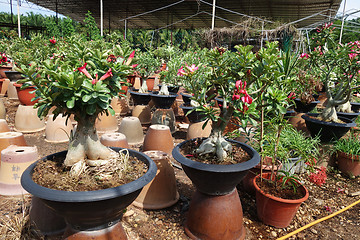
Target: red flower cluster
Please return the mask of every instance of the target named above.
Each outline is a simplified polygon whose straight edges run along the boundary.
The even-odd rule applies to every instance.
[[[56,41],[54,37],[51,39],[49,39],[50,43],[55,44],[56,44]]]
[[[248,106],[245,104],[251,104],[253,100],[247,92],[245,88],[246,88],[246,81],[242,82],[243,81],[240,80],[236,81],[234,93],[232,97],[232,101],[237,100],[241,99],[241,100],[243,103],[243,112],[245,112],[248,110]]]
[[[7,58],[5,54],[6,53],[0,53],[0,58],[1,56],[0,62],[3,63],[7,63]]]
[[[290,100],[294,100],[296,98],[295,94],[296,95],[294,92],[292,92],[287,96]]]
[[[315,172],[310,174],[310,181],[315,184],[319,186],[322,186],[325,182],[327,178],[326,172],[326,168],[323,166]]]
[[[96,84],[99,81],[101,81],[113,76],[112,71],[111,67],[100,79],[98,79],[98,75],[96,73],[96,78],[92,78],[92,77],[89,72],[88,72],[86,68],[87,64],[86,62],[83,66],[78,68],[77,70],[84,74],[87,77],[92,80],[92,84]]]

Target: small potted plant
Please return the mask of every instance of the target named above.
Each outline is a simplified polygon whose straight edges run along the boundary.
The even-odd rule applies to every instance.
[[[351,133],[348,137],[345,137],[338,140],[334,143],[333,150],[337,160],[339,169],[344,173],[350,176],[351,177],[356,177],[360,175],[360,144],[358,136],[359,135],[352,132]]]
[[[305,119],[307,127],[313,137],[319,135],[321,140],[327,142],[332,140],[341,138],[350,128],[355,126],[354,122],[346,118],[338,117],[336,107],[344,104],[344,108],[350,108],[351,106],[349,102],[353,89],[357,87],[358,73],[360,69],[358,62],[360,59],[358,52],[360,47],[358,43],[351,43],[341,44],[334,40],[334,36],[332,24],[327,24],[318,28],[317,32],[314,36],[310,46],[314,50],[308,55],[313,68],[319,73],[321,81],[323,82],[325,91],[328,99],[325,107],[320,114],[309,114],[301,116]]]
[[[141,191],[142,187],[152,180],[156,172],[156,167],[152,160],[143,154],[132,150],[116,148],[112,150],[102,145],[95,129],[95,121],[100,113],[115,114],[110,105],[111,99],[118,94],[128,72],[131,68],[130,62],[123,58],[115,61],[106,61],[112,50],[103,40],[88,42],[82,39],[67,42],[68,53],[66,57],[49,59],[37,64],[35,62],[28,66],[22,65],[18,70],[28,78],[23,81],[28,81],[37,87],[36,95],[41,98],[35,105],[38,109],[38,116],[46,116],[51,108],[55,117],[60,114],[69,118],[72,114],[77,122],[77,127],[70,137],[68,151],[53,154],[31,165],[24,173],[21,180],[22,185],[27,191],[43,200],[47,205],[65,218],[68,225],[68,229],[63,237],[90,237],[89,230],[94,229],[104,229],[104,236],[114,231],[118,233],[121,238],[126,239],[126,235],[119,221],[123,213],[123,209],[133,201]],[[53,184],[50,186],[40,182],[35,176],[40,172],[41,177],[46,173],[41,172],[41,166],[48,170],[53,169],[45,164],[57,161],[55,165],[60,167],[66,173],[61,178],[67,178],[66,184],[83,182],[82,178],[90,172],[95,174],[88,179],[101,183],[95,189],[91,187],[77,188],[73,189],[52,180]],[[138,179],[133,179],[120,186],[111,183],[111,179],[118,177],[122,178],[130,176],[133,161],[128,158],[137,159],[145,163],[147,170],[145,174]],[[52,178],[62,173],[50,173]],[[94,235],[99,231],[90,231]],[[100,49],[98,46],[107,46]],[[74,184],[78,187],[83,184]]]

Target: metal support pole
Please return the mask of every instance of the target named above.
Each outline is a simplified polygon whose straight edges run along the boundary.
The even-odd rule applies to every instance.
[[[262,28],[261,35],[261,39],[260,48],[263,48],[263,41],[264,27],[264,22],[262,22]]]
[[[213,30],[215,26],[215,12],[216,4],[216,0],[213,0],[213,4],[212,7],[213,5],[212,14],[212,28],[211,29]]]
[[[344,23],[345,17],[344,19],[346,4],[346,0],[344,0],[344,5],[342,17],[342,22],[340,34],[339,41],[340,45],[341,43],[343,32]]]
[[[13,11],[12,0],[10,0],[10,4],[11,16],[11,24],[14,24],[13,19]]]
[[[124,34],[124,38],[126,41],[127,29],[127,19],[125,19],[125,27],[124,31],[125,29]]]
[[[58,1],[56,0],[55,4],[56,10],[56,23],[58,26]]]
[[[21,35],[21,30],[20,15],[20,5],[19,0],[17,0],[17,8],[18,22],[18,36],[20,39]]]
[[[100,33],[102,37],[103,35],[103,0],[100,0]]]

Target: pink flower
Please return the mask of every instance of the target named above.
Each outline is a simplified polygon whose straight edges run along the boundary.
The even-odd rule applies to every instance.
[[[198,66],[197,68],[195,64],[193,64],[190,66],[186,65],[186,66],[191,73],[192,73],[197,70],[198,70]]]
[[[111,67],[99,80],[99,81],[107,79],[108,77],[112,77],[113,76]]]
[[[302,53],[300,56],[300,58],[304,58],[307,59],[311,56],[310,55],[306,53]]]
[[[183,70],[183,66],[181,66],[181,67],[178,71],[177,75],[179,76],[183,76],[187,74],[186,73],[184,69]]]
[[[50,43],[55,44],[56,44],[56,39],[55,41],[54,35],[52,39],[49,39]]]
[[[235,100],[239,100],[241,98],[240,95],[234,94],[232,97],[233,102]]]
[[[6,58],[5,53],[2,53],[1,56],[1,60],[0,61],[6,63],[7,61],[7,56]]]
[[[91,79],[93,79],[86,69],[86,67],[87,63],[86,62],[83,66],[78,68],[78,72],[79,71],[84,74],[85,74],[85,76]]]
[[[287,97],[292,100],[296,98],[295,95],[294,91],[293,93],[292,91]]]
[[[130,66],[132,67],[130,68],[135,68],[140,64],[134,64]]]
[[[129,65],[133,59],[135,55],[135,49],[130,55],[128,59],[125,64],[125,65]]]
[[[348,54],[348,55],[350,59],[351,60],[352,60],[359,54],[355,53],[352,53]]]
[[[252,99],[250,96],[251,95],[246,94],[245,96],[241,97],[241,101],[245,103],[251,104],[253,100]]]

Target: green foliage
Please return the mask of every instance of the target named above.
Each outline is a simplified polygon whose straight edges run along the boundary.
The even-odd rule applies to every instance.
[[[87,35],[87,39],[90,40],[97,40],[101,38],[100,32],[99,28],[98,28],[95,20],[90,11],[88,11],[85,15],[85,17],[83,21],[85,25],[84,28],[85,28],[85,32]]]
[[[356,134],[352,132],[351,131],[348,137],[341,138],[334,143],[333,150],[334,152],[339,151],[344,152],[351,155],[360,155],[360,143],[358,134]]]

